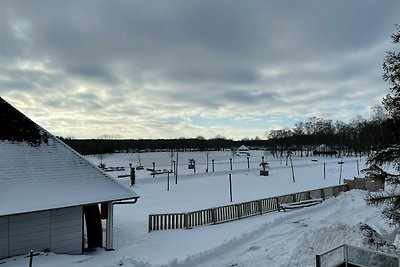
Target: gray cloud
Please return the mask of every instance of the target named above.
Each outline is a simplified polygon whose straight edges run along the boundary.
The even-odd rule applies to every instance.
[[[391,0],[381,3],[374,1],[293,1],[189,1],[49,1],[17,1],[3,1],[0,13],[0,93],[23,106],[25,101],[30,101],[29,111],[48,109],[54,115],[72,107],[91,116],[89,124],[93,126],[100,116],[115,116],[115,121],[143,124],[142,134],[157,135],[156,126],[161,118],[166,124],[176,124],[178,129],[198,135],[196,125],[188,124],[187,118],[201,115],[212,120],[214,115],[221,119],[232,120],[240,112],[245,117],[263,120],[258,116],[282,116],[280,121],[285,121],[285,117],[300,114],[306,118],[316,113],[333,115],[332,119],[343,118],[343,114],[337,115],[328,103],[351,113],[365,113],[369,106],[376,104],[388,90],[381,78],[381,63],[389,47],[389,37],[398,21],[399,1]],[[71,125],[71,129],[76,129],[87,135],[89,131]],[[68,116],[81,116],[70,109]],[[177,132],[171,132],[171,137],[182,136]],[[44,118],[37,112],[39,121]],[[228,129],[221,124],[221,131]],[[67,133],[76,136],[80,133]]]

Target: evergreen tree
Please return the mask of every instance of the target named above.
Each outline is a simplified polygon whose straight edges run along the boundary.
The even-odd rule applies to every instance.
[[[379,151],[368,159],[368,163],[369,167],[364,170],[367,176],[384,180],[392,187],[384,193],[369,194],[367,201],[372,204],[387,204],[383,210],[383,214],[392,224],[400,225],[400,177],[399,173],[400,169],[400,138],[399,134],[400,116],[400,52],[388,51],[383,66],[384,74],[382,78],[390,84],[390,93],[386,95],[383,100],[383,104],[390,116],[389,121],[389,126],[391,130],[391,140],[393,144],[384,149]],[[400,44],[400,26],[396,24],[396,32],[391,37],[394,44]],[[390,166],[393,171],[385,171],[382,166]]]

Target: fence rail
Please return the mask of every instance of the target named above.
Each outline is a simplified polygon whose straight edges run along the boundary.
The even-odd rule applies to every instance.
[[[337,196],[341,192],[349,191],[347,184],[335,186],[329,187],[295,193],[240,203],[206,209],[182,213],[162,214],[150,214],[149,217],[148,231],[175,229],[190,229],[196,226],[211,224],[217,224],[240,219],[279,210],[279,203],[292,203],[312,199],[324,199]]]

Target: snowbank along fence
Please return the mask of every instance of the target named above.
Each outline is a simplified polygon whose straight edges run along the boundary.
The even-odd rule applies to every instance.
[[[329,187],[301,192],[262,199],[224,206],[217,207],[195,211],[182,213],[160,214],[149,214],[148,231],[150,232],[156,230],[181,229],[190,229],[196,226],[211,224],[217,224],[231,221],[275,211],[279,211],[281,203],[291,203],[314,199],[324,199],[336,196],[341,192],[348,191],[349,189],[348,184]]]

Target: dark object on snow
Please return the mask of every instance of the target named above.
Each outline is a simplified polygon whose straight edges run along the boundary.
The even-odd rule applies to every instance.
[[[130,168],[130,180],[131,184],[130,185],[131,187],[135,185],[135,178],[136,180],[135,173],[135,168],[132,167],[132,164],[129,164]]]
[[[260,176],[269,176],[269,163],[267,162],[261,162],[260,165]]]

